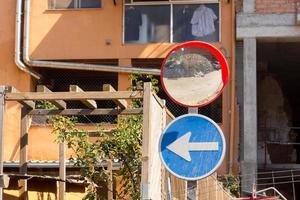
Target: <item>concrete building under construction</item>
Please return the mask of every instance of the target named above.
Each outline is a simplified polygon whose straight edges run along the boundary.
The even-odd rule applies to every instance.
[[[299,162],[299,96],[297,91],[299,91],[299,44],[300,31],[299,22],[299,1],[294,1],[245,0],[237,2],[236,30],[237,44],[236,48],[237,80],[237,95],[241,113],[240,122],[240,156],[242,188],[243,191],[250,191],[254,182],[261,188],[266,187],[275,187],[285,194],[288,199],[299,199],[299,195],[297,191],[299,186],[295,180],[297,176],[297,170]]]

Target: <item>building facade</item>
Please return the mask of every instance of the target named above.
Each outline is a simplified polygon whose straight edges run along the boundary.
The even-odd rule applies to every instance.
[[[225,0],[195,1],[185,0],[181,1],[173,0],[152,1],[134,0],[127,0],[121,1],[111,0],[17,0],[8,2],[1,0],[3,4],[0,8],[0,68],[1,72],[0,81],[1,85],[10,85],[21,91],[35,91],[38,84],[44,84],[53,91],[68,91],[70,85],[77,85],[87,91],[93,91],[102,90],[102,85],[108,83],[118,90],[126,90],[131,86],[130,74],[136,72],[158,76],[160,65],[170,49],[180,43],[194,40],[210,42],[223,52],[229,64],[231,73],[230,80],[221,97],[212,105],[199,109],[199,112],[213,118],[220,124],[225,134],[228,152],[219,171],[220,175],[238,171],[238,128],[237,123],[239,110],[235,100],[235,11],[234,2]],[[34,122],[29,131],[29,158],[32,162],[37,160],[46,163],[58,159],[58,147],[49,127],[44,124]],[[7,170],[15,170],[11,161],[19,162],[19,148],[20,122],[15,120],[15,116],[20,116],[20,104],[9,103],[6,109],[4,158]],[[209,9],[213,18],[212,25],[215,29],[205,34],[197,34],[192,32],[191,20],[194,14],[204,8]],[[177,116],[187,113],[188,109],[174,104],[168,98],[167,105]],[[14,190],[6,190],[7,195],[14,199]],[[115,119],[100,119],[100,121],[111,122]],[[162,98],[167,98],[162,90],[159,94]],[[76,108],[76,103],[69,105]],[[83,118],[81,123],[88,123]],[[99,119],[92,119],[94,123]],[[81,188],[78,193],[82,193]]]
[[[299,132],[299,118],[298,114],[299,107],[296,102],[300,99],[297,93],[299,74],[297,70],[299,65],[298,56],[300,30],[299,23],[299,1],[278,1],[250,0],[248,1],[238,1],[237,14],[237,70],[237,90],[238,102],[241,107],[241,136],[240,145],[241,149],[240,156],[241,160],[242,188],[243,191],[250,191],[254,182],[260,187],[275,186],[282,190],[288,199],[296,199],[294,179],[292,182],[293,173],[282,174],[278,176],[285,176],[290,177],[290,185],[282,184],[276,184],[276,178],[271,179],[267,171],[279,170],[283,171],[297,169],[298,158]]]

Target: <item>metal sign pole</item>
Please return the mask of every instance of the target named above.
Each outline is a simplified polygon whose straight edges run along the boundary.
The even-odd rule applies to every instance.
[[[188,181],[187,183],[187,187],[188,193],[187,191],[188,199],[193,200],[198,200],[197,196],[197,192],[198,188],[197,181]],[[188,113],[191,114],[198,114],[198,107],[189,107],[188,109]]]
[[[167,200],[172,200],[171,185],[170,176],[167,177],[167,183],[166,181],[167,187],[167,196],[166,194],[167,198],[166,196]]]
[[[179,178],[186,180],[187,199],[197,200],[198,187],[197,180],[207,177],[217,170],[224,158],[226,150],[226,143],[224,134],[218,124],[208,117],[198,114],[198,108],[210,104],[220,96],[229,79],[229,67],[226,59],[222,53],[214,46],[208,43],[196,41],[181,44],[173,48],[167,55],[162,64],[161,69],[160,79],[164,90],[170,99],[177,104],[188,108],[188,114],[183,115],[178,117],[168,124],[161,136],[159,146],[160,147],[159,154],[164,165],[170,173]]]

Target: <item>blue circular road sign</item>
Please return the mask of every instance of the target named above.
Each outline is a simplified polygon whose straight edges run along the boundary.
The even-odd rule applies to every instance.
[[[197,114],[186,114],[177,118],[167,126],[161,136],[159,145],[160,157],[167,170],[174,175],[179,178],[187,180],[197,180],[208,176],[214,172],[221,164],[225,156],[226,146],[225,139],[222,131],[218,125],[211,119],[205,116]]]

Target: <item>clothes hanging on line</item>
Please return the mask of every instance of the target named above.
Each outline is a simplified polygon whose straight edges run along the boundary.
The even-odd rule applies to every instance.
[[[191,33],[191,28],[192,26],[190,22],[193,14],[193,10],[190,6],[186,5],[179,11],[181,12],[177,12],[175,17],[174,18],[173,27],[174,27],[173,31],[174,37],[174,41],[177,42],[181,42],[193,40],[194,38]]]
[[[142,19],[141,12],[137,9],[134,7],[128,7],[130,8],[126,8],[125,21],[125,41],[134,41],[139,40],[139,35],[140,29],[139,31],[141,24],[142,26]]]
[[[215,32],[216,31],[214,23],[214,21],[218,19],[214,12],[211,8],[206,7],[205,5],[200,5],[194,12],[192,18],[190,22],[192,25],[192,35],[196,37],[201,37],[209,35]]]

